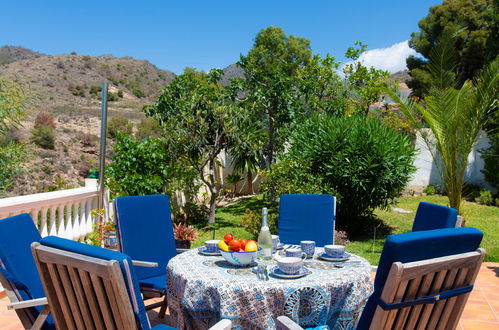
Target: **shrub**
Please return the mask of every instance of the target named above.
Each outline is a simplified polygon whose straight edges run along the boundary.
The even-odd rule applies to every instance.
[[[162,130],[160,125],[159,122],[152,118],[143,118],[137,126],[137,130],[135,134],[136,139],[138,140],[142,140],[148,138],[155,137],[159,137],[161,136],[161,132]]]
[[[81,142],[84,147],[95,147],[97,142],[98,138],[97,136],[90,133],[86,133],[82,135]]]
[[[30,139],[31,142],[40,147],[46,149],[54,149],[55,147],[55,133],[53,129],[53,128],[46,126],[39,126],[32,129],[31,132],[32,135]]]
[[[339,245],[347,245],[350,241],[348,240],[348,236],[346,232],[344,231],[336,231],[335,229],[334,236],[334,244]]]
[[[99,85],[94,85],[90,86],[90,88],[89,93],[96,96],[102,91],[102,87]]]
[[[77,85],[79,86],[73,87],[70,90],[72,94],[72,95],[77,96],[84,97],[85,95],[85,87],[83,86]]]
[[[117,94],[110,92],[109,92],[107,96],[108,97],[108,101],[110,102],[114,102],[119,100],[119,98]]]
[[[107,127],[107,133],[109,137],[113,139],[117,137],[118,132],[121,132],[128,135],[132,134],[132,128],[133,126],[126,117],[120,116],[113,116],[109,121]]]
[[[56,128],[56,124],[55,120],[53,116],[47,113],[42,113],[38,114],[35,120],[35,127],[44,126],[50,127],[54,129]]]
[[[405,186],[415,169],[413,162],[415,150],[408,136],[384,125],[378,120],[358,116],[346,117],[334,117],[327,115],[316,115],[299,125],[292,135],[288,152],[281,159],[267,174],[268,182],[262,187],[267,194],[272,189],[278,193],[329,193],[338,197],[338,224],[346,223],[364,215],[370,215],[373,209],[380,207],[387,207]]]
[[[482,154],[482,158],[484,161],[484,168],[482,171],[487,182],[499,191],[499,134],[498,133],[489,136],[490,140],[490,144],[489,149],[481,150]]]
[[[78,173],[81,177],[88,178],[93,168],[93,165],[88,162],[83,162],[85,163],[81,163],[78,169]]]
[[[479,197],[475,198],[475,201],[480,204],[483,205],[493,205],[494,203],[494,199],[490,190],[481,190],[480,193]]]
[[[207,223],[209,214],[209,208],[203,204],[199,204],[189,201],[184,204],[181,208],[182,210],[176,214],[175,218],[175,222],[178,223],[183,222],[194,225],[203,225]]]
[[[424,188],[423,192],[427,194],[428,196],[435,195],[437,192],[437,187],[433,185],[428,185],[428,186]]]
[[[262,223],[262,217],[261,210],[256,210],[246,209],[246,210],[241,219],[239,224],[256,239],[261,229]],[[275,233],[278,231],[278,217],[277,213],[273,210],[269,210],[268,217],[269,226],[270,232]]]
[[[117,95],[119,98],[123,98],[124,94],[122,90],[118,90]]]
[[[133,88],[132,92],[135,96],[139,98],[143,98],[145,97],[145,93],[142,89],[138,88]]]

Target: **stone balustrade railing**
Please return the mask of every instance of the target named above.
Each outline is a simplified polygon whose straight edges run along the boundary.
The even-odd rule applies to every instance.
[[[80,240],[93,231],[94,220],[91,215],[91,210],[97,208],[98,193],[97,180],[93,179],[86,179],[85,183],[85,187],[51,192],[6,198],[0,199],[0,219],[23,213],[29,213],[38,229],[43,237],[50,235],[57,236],[74,240]],[[107,210],[109,204],[106,193],[105,198],[104,205]]]

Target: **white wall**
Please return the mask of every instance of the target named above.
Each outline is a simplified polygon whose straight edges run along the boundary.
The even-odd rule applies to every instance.
[[[416,140],[416,147],[418,150],[414,163],[417,169],[408,185],[409,188],[418,187],[422,187],[430,185],[435,185],[439,186],[441,182],[440,176],[438,170],[429,150],[423,139],[418,132]],[[479,151],[485,149],[489,146],[489,138],[484,134],[482,134],[468,157],[468,164],[465,176],[466,182],[481,185],[488,189],[492,190],[493,188],[488,185],[481,170],[484,168],[484,162]]]

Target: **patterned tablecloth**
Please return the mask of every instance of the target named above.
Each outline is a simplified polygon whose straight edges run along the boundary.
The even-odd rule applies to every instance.
[[[171,318],[179,329],[207,328],[222,318],[231,319],[235,329],[275,329],[275,319],[281,315],[285,315],[300,323],[304,327],[327,324],[333,329],[350,329],[354,327],[372,290],[370,265],[368,261],[354,254],[348,261],[338,264],[344,267],[339,268],[333,263],[316,259],[306,260],[305,265],[312,273],[300,279],[281,279],[271,276],[269,281],[260,281],[252,271],[252,267],[241,268],[230,265],[220,256],[202,256],[196,249],[175,256],[167,265],[168,281],[168,302]],[[316,253],[323,251],[317,247]]]

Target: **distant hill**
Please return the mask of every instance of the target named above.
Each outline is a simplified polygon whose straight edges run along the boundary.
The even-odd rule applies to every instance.
[[[397,80],[401,83],[405,83],[409,80],[411,79],[408,70],[404,70],[395,73],[390,76],[390,79],[393,81]]]
[[[26,48],[15,46],[4,46],[0,48],[0,65],[6,64],[20,60],[36,58],[44,55],[45,54],[38,53]]]
[[[83,55],[58,55],[52,56],[44,55],[22,48],[13,51],[12,47],[4,48],[10,62],[0,65],[0,78],[19,82],[37,96],[38,101],[37,105],[38,109],[50,112],[52,108],[68,105],[79,107],[85,107],[92,106],[100,102],[100,94],[97,90],[103,81],[108,81],[110,92],[121,95],[116,101],[110,103],[110,106],[127,108],[134,107],[140,110],[144,104],[151,103],[163,88],[173,80],[175,75],[170,71],[160,69],[146,61],[134,59],[130,57],[117,58],[109,55],[95,57]]]
[[[236,64],[232,64],[222,70],[224,71],[224,75],[222,76],[221,85],[226,86],[230,84],[230,79],[235,78],[244,78],[244,71],[241,67]]]

